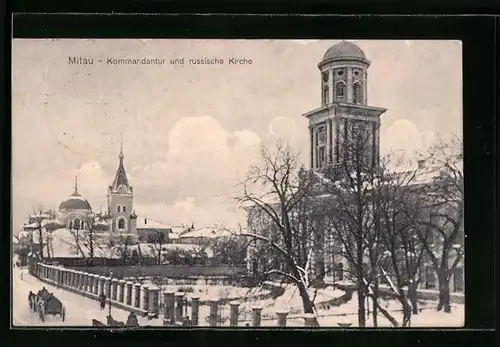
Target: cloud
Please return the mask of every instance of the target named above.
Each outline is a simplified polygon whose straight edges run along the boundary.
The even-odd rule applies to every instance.
[[[215,199],[207,205],[205,204],[199,206],[196,197],[188,197],[170,204],[166,203],[136,204],[136,213],[141,217],[147,217],[170,225],[187,224],[194,223],[195,227],[207,226],[217,224],[222,224],[229,227],[237,227],[238,223],[244,223],[245,218],[242,212],[237,209],[236,206],[232,205],[227,201],[222,201]]]
[[[296,132],[296,124],[293,118],[289,118],[281,117],[277,117],[272,119],[269,125],[269,134],[274,137],[283,140],[288,141],[292,140],[295,136]]]
[[[381,136],[381,151],[386,153],[399,152],[406,158],[409,159],[415,156],[415,154],[424,149],[425,149],[424,144],[428,139],[427,137],[424,141],[424,136],[429,136],[428,132],[423,135],[412,121],[405,119],[394,121]]]
[[[217,214],[212,211],[226,211],[224,205],[231,200],[236,193],[236,186],[241,180],[248,167],[257,160],[259,146],[261,142],[260,137],[250,130],[245,129],[232,132],[223,127],[217,120],[210,116],[186,117],[178,121],[172,128],[168,134],[168,141],[169,147],[164,159],[147,165],[133,168],[130,172],[130,180],[135,187],[137,205],[146,213],[148,207],[160,216],[166,216],[162,220],[169,223],[190,223],[183,218],[195,218],[203,222],[216,219]],[[155,190],[154,199],[143,198],[140,193],[149,190],[153,185]],[[225,212],[220,212],[218,217],[227,216]]]

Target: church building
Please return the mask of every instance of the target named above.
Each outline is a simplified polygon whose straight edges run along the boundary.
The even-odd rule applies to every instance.
[[[321,79],[320,85],[321,99],[320,107],[304,114],[309,122],[310,146],[310,167],[314,170],[322,170],[330,166],[340,165],[343,158],[342,148],[353,134],[349,130],[354,127],[363,129],[368,133],[369,139],[366,148],[366,157],[372,166],[378,165],[380,153],[379,149],[380,139],[379,129],[380,125],[380,117],[387,109],[368,105],[368,70],[370,63],[361,49],[353,43],[343,41],[329,48],[318,65]]]
[[[113,183],[108,187],[107,200],[107,213],[104,217],[107,222],[108,222],[110,234],[116,236],[129,236],[135,240],[137,240],[137,217],[133,209],[133,188],[129,183],[123,163],[124,158],[122,145],[119,156],[119,163]]]
[[[121,242],[126,237],[130,243],[136,243],[138,238],[136,223],[137,217],[133,209],[133,187],[129,184],[124,165],[123,145],[121,147],[119,158],[119,164],[112,184],[108,187],[107,198],[107,209],[105,213],[101,214],[101,219],[96,223],[106,224],[107,234],[105,235],[101,228],[95,231],[96,235],[105,236],[116,242]],[[75,187],[72,195],[61,203],[57,212],[57,219],[70,230],[89,230],[89,225],[88,221],[92,214],[92,208],[90,204],[78,191],[78,182],[75,178]]]

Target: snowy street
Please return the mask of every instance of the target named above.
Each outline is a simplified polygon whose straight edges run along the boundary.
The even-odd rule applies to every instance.
[[[29,274],[27,269],[16,268],[13,268],[12,309],[12,324],[17,327],[26,326],[92,326],[92,319],[96,319],[105,324],[108,313],[108,305],[104,310],[100,310],[98,302],[44,283]],[[36,293],[44,287],[53,294],[62,302],[66,309],[65,323],[58,314],[54,316],[50,315],[45,316],[45,323],[40,320],[37,313],[30,310],[28,302],[28,297],[30,290]],[[113,307],[111,312],[113,319],[126,322],[129,312]],[[142,317],[138,317],[139,325],[148,325],[152,322]],[[23,273],[23,279],[21,279],[21,270]]]

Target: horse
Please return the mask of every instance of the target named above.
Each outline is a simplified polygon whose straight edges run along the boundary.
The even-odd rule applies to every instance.
[[[40,319],[44,322],[45,310],[45,303],[43,299],[42,298],[38,298],[37,305],[37,310],[39,314]]]

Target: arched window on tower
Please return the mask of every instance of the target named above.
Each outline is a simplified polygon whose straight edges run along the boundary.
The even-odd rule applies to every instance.
[[[117,208],[117,212],[121,212],[121,206],[118,205]]]
[[[323,99],[323,104],[329,104],[329,88],[328,86],[324,86],[323,90],[323,94],[322,101]]]
[[[69,228],[70,230],[73,229],[73,223],[71,220],[69,223]]]
[[[118,229],[125,229],[125,221],[122,217],[122,219],[119,219],[118,224]]]
[[[360,84],[361,83],[355,82],[353,88],[353,101],[356,105],[357,104],[362,102],[362,88]]]
[[[123,206],[122,211],[125,212],[126,212],[126,206]]]
[[[345,95],[345,83],[341,81],[336,84],[335,93],[335,97],[336,101],[340,101],[340,100],[344,99]]]
[[[80,230],[81,227],[80,222],[80,221],[77,217],[75,220],[74,218],[73,225],[74,229],[76,230]]]

